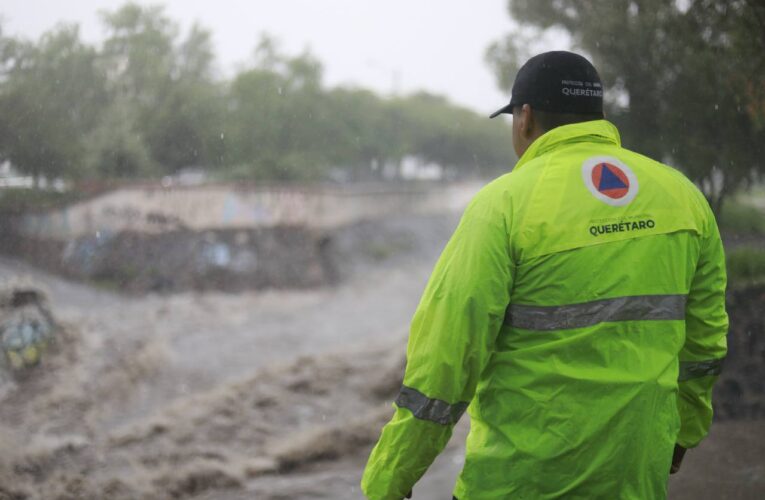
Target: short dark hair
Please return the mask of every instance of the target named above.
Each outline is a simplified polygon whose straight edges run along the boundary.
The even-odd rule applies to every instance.
[[[602,112],[598,113],[562,113],[538,110],[533,109],[534,118],[541,128],[546,132],[555,128],[565,125],[589,121],[604,119],[604,115]]]

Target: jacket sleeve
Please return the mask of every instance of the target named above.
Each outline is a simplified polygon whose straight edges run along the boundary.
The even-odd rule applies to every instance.
[[[512,284],[513,268],[510,257],[507,214],[500,213],[480,192],[465,212],[461,221],[438,261],[412,320],[407,351],[407,365],[403,385],[395,404],[395,415],[383,429],[379,440],[369,458],[361,484],[363,492],[372,500],[401,499],[408,493],[449,441],[453,427],[473,398],[479,377],[493,350],[496,337],[503,322]]]
[[[701,243],[700,256],[689,293],[686,311],[686,339],[679,356],[679,391],[678,404],[681,426],[677,441],[680,446],[687,448],[695,447],[708,433],[712,418],[712,388],[722,368],[722,363],[727,351],[726,335],[728,328],[728,319],[725,307],[726,276],[724,251],[718,229],[713,215],[707,206],[710,228]]]

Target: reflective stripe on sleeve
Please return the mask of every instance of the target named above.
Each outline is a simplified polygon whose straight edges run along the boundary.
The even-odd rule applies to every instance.
[[[697,378],[714,375],[719,375],[721,372],[724,359],[725,358],[700,361],[681,361],[679,367],[679,374],[678,381],[681,382]]]
[[[686,295],[644,295],[642,296],[630,296],[605,299],[582,303],[557,306],[536,306],[511,304],[506,311],[505,324],[519,328],[534,330],[556,330],[588,327],[604,322],[654,320],[685,320]]]
[[[468,406],[467,402],[459,402],[454,404],[450,404],[441,400],[428,398],[423,394],[415,389],[403,385],[394,404],[401,408],[406,408],[410,410],[416,418],[432,421],[444,425],[451,425],[456,423],[460,418]]]

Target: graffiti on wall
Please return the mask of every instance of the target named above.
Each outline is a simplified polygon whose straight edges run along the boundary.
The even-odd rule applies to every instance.
[[[47,214],[25,215],[20,226],[24,234],[37,237],[47,237],[67,240],[99,232],[117,232],[127,230],[151,233],[180,229],[201,230],[213,228],[226,228],[239,229],[284,226],[335,227],[367,218],[375,218],[397,212],[438,211],[461,209],[477,187],[461,186],[426,189],[357,188],[319,189],[280,188],[243,190],[236,187],[215,185],[184,189],[164,189],[141,187],[119,189],[90,200]]]

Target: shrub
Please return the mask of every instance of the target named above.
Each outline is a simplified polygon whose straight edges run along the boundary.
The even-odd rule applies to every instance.
[[[751,247],[743,247],[731,251],[727,256],[727,267],[729,283],[733,285],[740,284],[748,284],[760,282],[765,282],[765,250]]]
[[[750,234],[765,235],[765,214],[759,209],[753,206],[737,201],[731,200],[724,205],[722,212],[718,219],[718,223],[721,229],[728,232]]]

